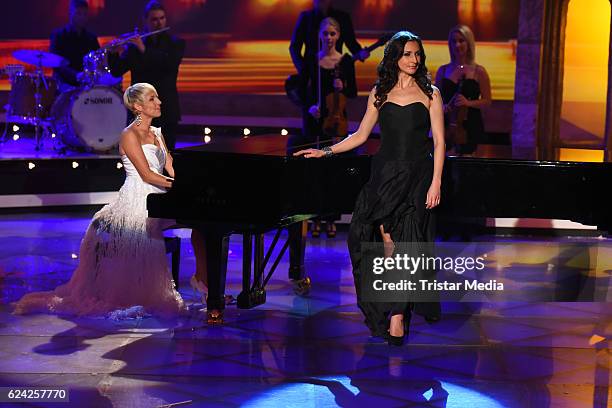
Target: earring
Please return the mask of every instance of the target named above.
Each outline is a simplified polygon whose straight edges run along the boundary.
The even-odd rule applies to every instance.
[[[140,112],[139,111],[135,118],[135,122],[137,126],[141,126],[140,125],[142,122],[142,117]]]

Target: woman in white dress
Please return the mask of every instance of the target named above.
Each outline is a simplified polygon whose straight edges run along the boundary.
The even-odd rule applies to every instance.
[[[151,120],[161,115],[160,102],[154,86],[144,83],[138,83],[129,87],[124,94],[124,103],[137,117],[122,133],[118,150],[127,176],[117,198],[95,214],[88,228],[80,247],[79,264],[68,283],[58,287],[53,291],[26,294],[16,305],[15,313],[20,314],[42,312],[77,315],[120,317],[130,317],[147,314],[168,317],[176,315],[186,306],[174,286],[166,257],[162,230],[165,220],[149,218],[146,209],[146,196],[151,193],[162,193],[171,186],[174,175],[171,156],[166,147],[160,129],[151,126]],[[170,177],[162,175],[164,168]]]

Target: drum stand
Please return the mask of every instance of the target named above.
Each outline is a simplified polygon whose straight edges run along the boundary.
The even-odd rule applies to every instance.
[[[41,121],[42,111],[42,96],[40,92],[41,81],[47,90],[48,89],[48,85],[45,79],[43,70],[42,69],[42,62],[41,60],[37,66],[36,72],[35,87],[35,114],[34,118],[35,136],[35,144],[36,142],[35,150],[38,151],[42,148],[41,134],[42,120]]]
[[[2,135],[1,137],[0,135],[0,142],[1,144],[5,143],[8,139],[9,120],[9,115],[11,111],[10,102],[10,96],[9,98],[9,102],[5,107],[5,112],[6,110],[4,129]],[[12,88],[13,78],[14,77],[10,76],[9,75],[9,80]]]
[[[2,136],[0,136],[0,143],[4,143],[7,141],[8,133],[9,122],[7,117],[5,120],[4,130],[2,134]]]

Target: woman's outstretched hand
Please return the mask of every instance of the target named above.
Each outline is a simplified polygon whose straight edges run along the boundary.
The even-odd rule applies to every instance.
[[[439,205],[440,201],[440,183],[438,182],[432,182],[432,183],[427,193],[426,200],[426,209],[431,209]]]
[[[293,154],[293,156],[303,156],[306,158],[320,158],[325,156],[325,152],[321,150],[315,149],[304,149],[306,150],[301,150]]]

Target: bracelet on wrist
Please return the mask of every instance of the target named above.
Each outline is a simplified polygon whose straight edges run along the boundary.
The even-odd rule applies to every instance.
[[[331,157],[334,154],[331,148],[332,147],[326,146],[321,149],[324,153],[324,157],[329,158],[327,157]]]

